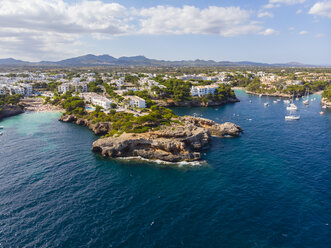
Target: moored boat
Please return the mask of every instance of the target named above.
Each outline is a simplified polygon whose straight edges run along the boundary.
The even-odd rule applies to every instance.
[[[291,103],[286,109],[290,111],[294,111],[298,110],[297,106],[293,103]]]
[[[289,116],[285,116],[285,120],[299,120],[300,118],[300,116],[298,115],[287,115]]]

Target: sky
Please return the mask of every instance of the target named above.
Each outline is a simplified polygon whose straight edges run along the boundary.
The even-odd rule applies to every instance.
[[[254,1],[242,0],[121,0],[114,1],[102,0],[0,0],[0,58],[10,57],[34,62],[43,60],[54,61],[87,54],[108,54],[115,57],[143,55],[149,58],[171,60],[211,59],[217,61],[250,61],[272,63],[298,62],[319,65],[331,65],[331,0],[258,0]]]

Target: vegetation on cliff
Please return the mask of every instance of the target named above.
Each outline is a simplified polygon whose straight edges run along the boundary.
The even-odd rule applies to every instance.
[[[0,114],[3,109],[1,106],[12,105],[12,106],[16,106],[18,105],[20,100],[22,97],[21,95],[17,94],[13,95],[0,95]]]
[[[331,84],[329,84],[327,88],[326,88],[322,94],[322,97],[328,99],[326,100],[331,101]]]
[[[236,98],[234,91],[232,90],[230,86],[223,85],[219,85],[219,88],[215,92],[215,94],[209,94],[203,97],[191,97],[191,88],[193,85],[198,86],[208,85],[212,84],[212,81],[205,81],[201,80],[194,84],[190,81],[185,81],[178,79],[173,78],[166,80],[159,78],[154,79],[166,88],[154,87],[152,89],[156,94],[158,99],[170,99],[176,102],[181,102],[190,101],[194,100],[203,102],[212,101],[227,101],[229,98],[234,99]]]
[[[319,81],[307,82],[302,85],[289,85],[285,87],[283,85],[279,84],[275,84],[275,87],[270,88],[270,86],[262,83],[261,82],[259,78],[255,78],[249,82],[246,86],[246,89],[251,92],[265,94],[286,94],[296,96],[300,96],[304,95],[309,89],[309,92],[316,92],[322,90],[324,90],[329,84],[330,86],[330,82],[324,81]]]

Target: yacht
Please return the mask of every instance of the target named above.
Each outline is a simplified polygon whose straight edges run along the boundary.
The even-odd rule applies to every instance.
[[[284,100],[282,101],[286,104],[290,104],[290,100]]]
[[[322,115],[325,113],[322,111],[319,112],[321,116]]]
[[[0,129],[4,129],[4,126],[0,126]]]
[[[286,109],[290,111],[294,111],[298,110],[297,106],[293,103],[291,103]]]
[[[306,100],[303,101],[303,104],[308,105],[309,105],[309,88],[306,96],[307,97]]]
[[[323,105],[322,108],[325,109],[328,107],[325,105]]]
[[[295,116],[297,115],[287,115],[286,117],[285,115],[285,120],[299,120],[300,118],[300,116],[299,115]]]
[[[265,102],[267,103],[264,103],[265,108],[266,107],[269,106],[269,103]]]
[[[274,105],[275,104],[279,102],[276,100],[273,101]]]
[[[259,94],[260,99],[262,96],[262,94]]]
[[[297,102],[299,99],[297,96],[296,98]]]

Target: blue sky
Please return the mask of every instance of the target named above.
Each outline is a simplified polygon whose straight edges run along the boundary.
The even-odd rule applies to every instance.
[[[89,53],[98,54],[109,54],[116,57],[125,56],[144,55],[150,58],[172,60],[205,59],[236,61],[246,60],[259,62],[282,63],[294,61],[311,64],[331,64],[331,0],[262,0],[258,1],[236,0],[231,1],[193,0],[176,1],[138,0],[134,1],[126,0],[111,1],[79,0],[2,0],[0,7],[0,58],[11,57],[33,61],[62,59]]]

